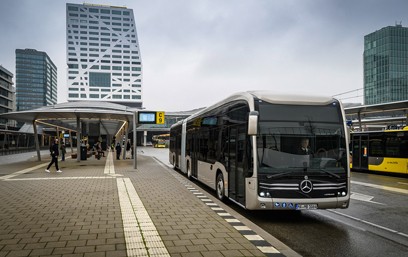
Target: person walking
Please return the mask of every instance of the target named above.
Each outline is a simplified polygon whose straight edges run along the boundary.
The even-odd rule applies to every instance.
[[[116,150],[116,154],[117,160],[120,160],[120,156],[122,148],[119,142],[118,142],[115,148]]]
[[[64,142],[62,140],[60,148],[61,152],[62,159],[61,160],[61,161],[65,161],[66,147]]]
[[[59,154],[58,139],[55,139],[54,143],[53,144],[50,149],[52,159],[47,168],[45,171],[48,173],[51,171],[49,170],[52,165],[53,164],[55,163],[56,170],[58,171],[55,171],[59,173],[63,172],[58,168],[58,158]]]

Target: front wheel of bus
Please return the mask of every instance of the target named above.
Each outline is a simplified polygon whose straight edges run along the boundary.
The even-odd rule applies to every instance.
[[[190,163],[188,160],[186,164],[187,173],[187,177],[190,181],[192,178]]]
[[[222,201],[226,200],[225,199],[224,188],[224,181],[222,173],[220,173],[217,175],[216,184],[216,190],[217,198]]]

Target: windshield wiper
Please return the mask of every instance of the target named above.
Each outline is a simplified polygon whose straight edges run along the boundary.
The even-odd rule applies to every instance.
[[[280,173],[271,175],[266,175],[268,179],[273,178],[283,177],[290,174],[293,174],[293,171],[289,171],[291,172]]]
[[[337,178],[339,179],[342,178],[338,175],[332,172],[328,171],[324,169],[319,169],[319,171],[321,171],[327,174]]]

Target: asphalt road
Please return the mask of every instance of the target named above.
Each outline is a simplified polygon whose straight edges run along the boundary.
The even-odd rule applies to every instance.
[[[294,211],[247,211],[232,203],[227,202],[228,206],[272,235],[301,255],[306,257],[323,256],[347,256],[366,257],[380,256],[397,257],[408,256],[408,178],[403,178],[352,172],[352,199],[349,209],[305,211],[298,212]],[[151,147],[138,148],[145,154],[154,156],[164,163],[170,166],[168,159],[168,149],[155,149]],[[211,192],[208,188],[198,183],[204,190]]]

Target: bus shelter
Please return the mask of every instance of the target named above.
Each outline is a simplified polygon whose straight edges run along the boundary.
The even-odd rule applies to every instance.
[[[129,131],[133,131],[133,142],[136,141],[136,125],[136,114],[138,109],[128,107],[123,105],[106,102],[68,102],[50,106],[46,106],[31,110],[5,113],[0,116],[6,119],[15,120],[32,124],[34,132],[34,135],[38,135],[37,128],[38,124],[45,126],[51,127],[56,129],[56,134],[60,137],[62,130],[72,141],[72,133],[75,133],[77,141],[76,147],[77,149],[77,162],[81,160],[80,156],[81,148],[80,140],[85,140],[89,133],[96,133],[100,135],[106,135],[107,143],[108,148],[111,143],[112,138],[116,138],[116,140],[123,140],[127,143]],[[40,146],[38,136],[34,136],[38,161],[41,161]],[[123,152],[123,158],[126,154],[126,146]],[[135,159],[135,169],[136,167],[136,157]],[[136,149],[133,150],[136,154]]]

